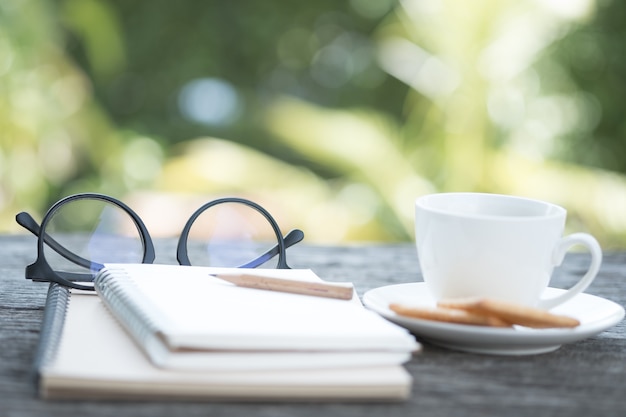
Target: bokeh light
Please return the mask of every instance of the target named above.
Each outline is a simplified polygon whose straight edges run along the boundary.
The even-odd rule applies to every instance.
[[[181,111],[185,117],[192,121],[209,125],[224,125],[232,123],[236,118],[240,112],[241,103],[236,90],[231,84],[224,80],[213,78],[205,78],[190,81],[182,88],[179,97],[179,106]]]
[[[0,2],[0,231],[16,232],[15,213],[25,209],[40,217],[50,204],[68,193],[91,191],[107,193],[132,203],[162,235],[174,235],[186,215],[209,197],[240,194],[264,203],[285,227],[303,228],[310,242],[411,241],[414,197],[440,191],[480,191],[516,194],[545,199],[565,206],[571,215],[568,230],[588,231],[599,237],[604,247],[626,247],[626,153],[621,98],[626,88],[626,55],[621,51],[626,31],[620,17],[626,9],[622,2],[593,0],[480,0],[474,3],[451,0],[351,0],[345,3],[326,0],[308,3],[270,1],[246,3],[192,0],[183,4],[94,0]]]

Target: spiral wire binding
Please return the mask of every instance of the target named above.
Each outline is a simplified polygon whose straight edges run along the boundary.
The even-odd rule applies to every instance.
[[[53,361],[57,353],[61,338],[70,296],[70,290],[56,283],[50,283],[48,290],[41,329],[39,342],[33,366],[33,378],[36,385],[38,386],[42,368]]]
[[[121,268],[107,267],[99,272],[94,279],[94,284],[97,292],[110,312],[119,319],[118,321],[128,330],[147,351],[157,353],[157,357],[161,358],[167,349],[158,338],[159,328],[156,323],[163,324],[169,322],[141,293],[128,272]],[[132,298],[130,294],[136,295]]]

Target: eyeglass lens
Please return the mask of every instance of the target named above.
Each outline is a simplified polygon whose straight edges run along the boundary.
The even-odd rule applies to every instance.
[[[137,228],[129,214],[117,206],[103,200],[87,198],[81,198],[60,205],[50,218],[45,228],[45,234],[56,242],[67,251],[88,262],[79,262],[75,259],[68,259],[62,251],[57,251],[50,245],[44,245],[44,256],[53,270],[67,272],[85,272],[86,264],[123,263],[138,263],[142,261],[144,249],[141,237]],[[96,270],[95,266],[90,270]]]
[[[226,202],[212,206],[203,212],[195,221],[189,231],[187,245],[190,264],[198,266],[235,267],[243,265],[267,252],[277,244],[277,236],[268,220],[257,210],[247,205],[230,202]],[[263,268],[276,268],[278,257],[274,257],[262,265]]]

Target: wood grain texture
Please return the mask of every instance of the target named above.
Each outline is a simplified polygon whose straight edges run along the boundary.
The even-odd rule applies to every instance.
[[[624,322],[593,338],[565,346],[554,352],[537,356],[505,357],[472,354],[452,351],[426,344],[422,353],[414,357],[406,366],[414,377],[413,394],[408,402],[363,404],[335,403],[308,404],[254,403],[107,402],[48,402],[38,399],[32,379],[31,369],[37,345],[47,289],[47,284],[29,282],[24,279],[24,266],[34,259],[36,241],[28,236],[0,236],[0,416],[19,417],[50,416],[197,416],[355,416],[514,416],[623,416],[626,409],[626,332]],[[413,244],[359,245],[336,247],[301,245],[288,250],[288,263],[295,268],[311,268],[321,277],[329,281],[351,281],[360,295],[370,289],[395,283],[421,281],[417,258]],[[586,292],[610,299],[622,305],[626,304],[626,253],[606,253],[599,276]],[[575,254],[569,256],[553,280],[553,286],[569,286],[586,267],[588,256]],[[173,263],[175,242],[167,240],[156,245],[161,262]]]

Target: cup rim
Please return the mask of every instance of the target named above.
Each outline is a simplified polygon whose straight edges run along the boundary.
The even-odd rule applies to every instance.
[[[426,194],[416,198],[415,203],[416,207],[428,212],[451,216],[462,218],[511,220],[522,221],[534,221],[542,219],[552,219],[562,217],[566,215],[566,209],[556,204],[542,200],[520,196],[492,193],[468,192],[443,192],[439,193]],[[500,200],[519,201],[523,201],[529,204],[541,205],[545,207],[545,213],[535,215],[515,216],[491,214],[466,213],[464,212],[428,205],[429,200],[451,197],[461,197],[468,196],[482,198],[491,198]]]

